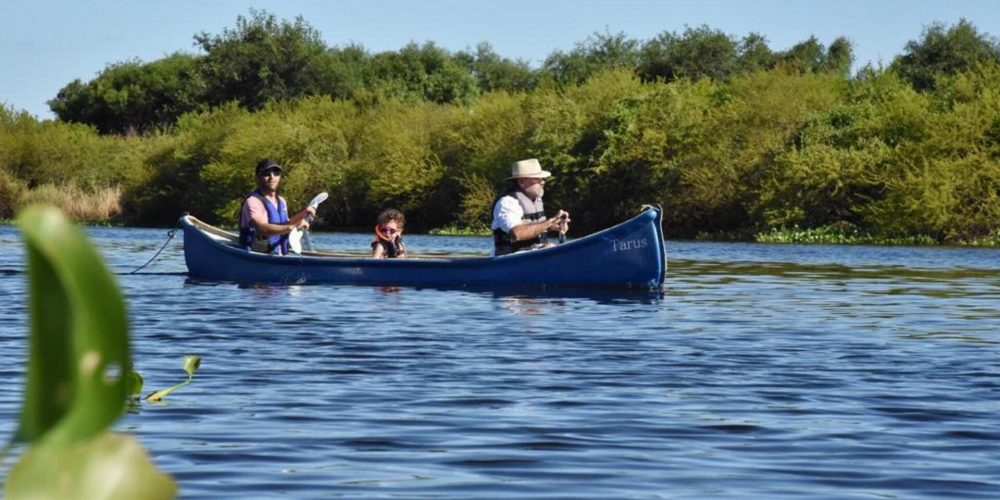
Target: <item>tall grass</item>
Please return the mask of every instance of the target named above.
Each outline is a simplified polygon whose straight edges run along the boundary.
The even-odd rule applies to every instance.
[[[46,204],[59,208],[72,219],[79,221],[107,221],[116,217],[122,215],[122,201],[123,191],[120,186],[114,185],[90,189],[82,188],[72,183],[66,183],[58,185],[44,185],[25,191],[20,198],[18,208],[34,204]]]

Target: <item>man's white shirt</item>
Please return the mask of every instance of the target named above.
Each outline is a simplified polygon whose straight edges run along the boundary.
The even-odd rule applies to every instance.
[[[523,209],[518,201],[512,196],[502,196],[494,209],[491,229],[499,229],[509,234],[514,227],[521,224],[524,214]]]

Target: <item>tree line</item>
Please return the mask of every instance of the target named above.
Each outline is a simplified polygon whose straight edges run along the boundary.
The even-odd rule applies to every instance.
[[[735,37],[702,26],[640,42],[619,34],[596,34],[567,52],[553,52],[538,69],[498,56],[484,43],[473,52],[450,53],[430,43],[408,45],[398,51],[370,54],[359,46],[328,48],[305,20],[280,21],[265,12],[254,12],[220,35],[196,35],[204,55],[177,54],[149,63],[112,64],[90,82],[72,81],[50,104],[60,120],[41,122],[10,109],[0,111],[0,214],[6,216],[53,186],[98,194],[119,188],[125,223],[170,225],[183,210],[213,222],[232,223],[240,198],[252,185],[252,164],[267,155],[287,166],[283,193],[295,204],[322,190],[332,194],[320,213],[327,226],[366,228],[382,207],[402,208],[416,230],[452,224],[478,228],[488,223],[488,209],[513,160],[535,156],[556,175],[547,186],[546,203],[568,208],[580,233],[614,224],[648,201],[664,204],[668,235],[687,238],[704,232],[748,234],[778,228],[852,227],[887,235],[925,235],[943,243],[1000,237],[1000,95],[993,89],[1000,74],[1000,43],[964,20],[952,26],[931,25],[886,67],[866,66],[851,76],[852,48],[842,37],[825,47],[813,37],[784,51],[773,51],[759,34]]]
[[[482,94],[495,91],[529,92],[546,85],[581,84],[598,72],[616,68],[632,69],[641,80],[668,82],[684,78],[726,80],[738,74],[781,66],[798,72],[848,74],[853,58],[851,44],[843,37],[834,40],[828,49],[813,36],[785,51],[772,51],[763,36],[752,33],[740,39],[705,26],[686,29],[683,33],[665,32],[647,42],[629,38],[624,34],[597,33],[567,52],[554,51],[538,69],[532,69],[527,62],[500,57],[487,42],[479,44],[475,50],[452,53],[430,42],[409,44],[399,50],[371,54],[359,45],[328,47],[314,28],[300,18],[289,23],[263,11],[252,10],[249,17],[238,16],[235,27],[216,34],[201,33],[193,37],[202,54],[177,53],[152,62],[128,61],[110,65],[88,83],[77,79],[62,88],[48,104],[59,120],[94,125],[100,133],[142,132],[171,127],[184,113],[207,110],[231,102],[254,112],[269,103],[316,95],[365,102],[389,98],[418,102],[469,104]]]

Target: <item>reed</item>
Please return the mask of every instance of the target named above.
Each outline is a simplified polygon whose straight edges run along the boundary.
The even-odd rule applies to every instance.
[[[77,221],[104,222],[122,214],[122,199],[123,191],[121,187],[117,185],[91,188],[84,188],[72,183],[57,185],[42,185],[24,192],[20,199],[19,208],[34,204],[45,204],[54,206],[60,209],[72,219]]]
[[[20,204],[24,193],[27,189],[23,182],[19,180],[4,170],[0,169],[0,219],[5,221],[14,217]]]

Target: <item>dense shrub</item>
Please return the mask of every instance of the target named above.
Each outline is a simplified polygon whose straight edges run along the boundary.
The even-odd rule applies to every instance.
[[[101,135],[98,126],[43,120],[0,107],[0,217],[9,217],[26,202],[68,193],[84,202],[77,217],[106,212],[97,201],[119,198],[125,223],[172,225],[184,210],[215,223],[234,224],[240,201],[254,186],[253,167],[258,159],[271,156],[286,168],[281,191],[295,210],[321,190],[332,194],[320,210],[320,227],[368,229],[379,210],[390,206],[404,210],[413,231],[451,225],[479,230],[489,223],[489,208],[515,160],[536,156],[554,175],[546,184],[546,205],[573,213],[573,233],[581,234],[608,226],[636,212],[643,203],[662,203],[669,235],[676,237],[717,234],[841,240],[973,242],[996,241],[1000,232],[1000,65],[987,57],[937,71],[929,58],[911,58],[887,68],[867,68],[849,78],[850,44],[840,38],[826,48],[813,38],[782,52],[771,51],[757,34],[739,40],[705,28],[659,38],[659,53],[620,34],[597,36],[567,54],[555,54],[536,74],[480,45],[475,53],[450,54],[430,43],[409,45],[399,52],[370,55],[360,48],[326,49],[302,21],[281,24],[261,13],[234,32],[205,40],[210,50],[255,48],[250,39],[286,36],[302,63],[325,75],[339,74],[334,86],[303,86],[297,91],[248,103],[238,99],[181,114],[173,126],[148,129],[141,134]],[[955,33],[932,29],[910,52],[923,54],[943,40],[971,40],[986,48],[989,39],[960,25]],[[100,83],[143,82],[153,68],[125,65],[109,70]],[[677,47],[701,49],[705,65],[693,67]],[[934,86],[914,85],[917,66],[933,73]],[[672,69],[669,75],[641,62],[652,54]]]

